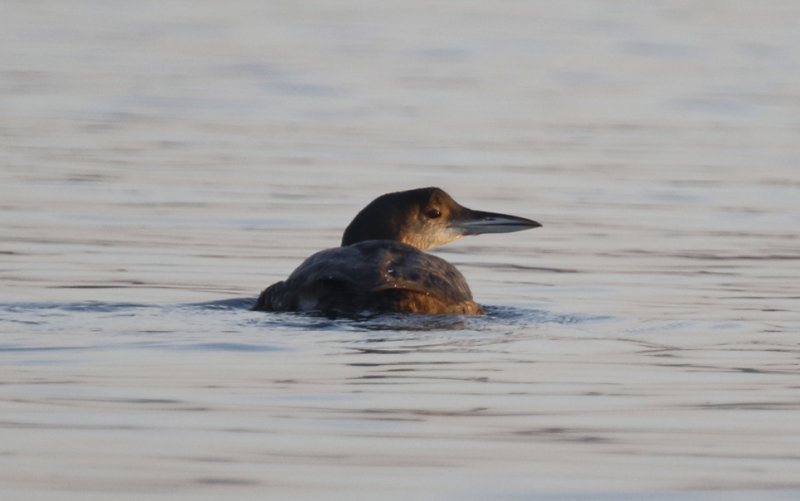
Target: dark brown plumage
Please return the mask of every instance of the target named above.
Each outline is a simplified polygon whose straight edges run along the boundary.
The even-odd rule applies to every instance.
[[[380,240],[370,240],[342,247],[320,251],[307,259],[285,280],[272,285],[260,295],[256,309],[279,311],[304,311],[337,312],[353,314],[369,312],[386,312],[448,314],[480,314],[484,311],[475,303],[465,279],[457,269],[442,259],[400,242]]]

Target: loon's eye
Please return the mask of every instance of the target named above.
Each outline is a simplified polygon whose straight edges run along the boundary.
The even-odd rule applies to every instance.
[[[440,217],[441,216],[441,212],[437,209],[435,208],[431,208],[426,211],[426,216],[432,219],[435,219]]]

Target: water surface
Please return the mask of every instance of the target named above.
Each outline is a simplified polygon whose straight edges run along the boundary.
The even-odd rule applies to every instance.
[[[800,59],[799,8],[794,2],[773,2],[768,9],[746,3],[640,2],[444,2],[182,2],[140,2],[135,9],[92,2],[9,2],[0,18],[0,369],[0,490],[7,499],[273,498],[278,499],[793,499],[800,495],[800,291],[800,173]],[[337,245],[343,229],[359,209],[382,192],[439,185],[468,207],[533,217],[545,227],[513,234],[465,238],[434,251],[463,271],[487,317],[385,317],[351,320],[248,311],[255,296],[318,249]]]

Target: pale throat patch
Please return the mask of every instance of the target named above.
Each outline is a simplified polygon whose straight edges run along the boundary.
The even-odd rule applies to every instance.
[[[402,242],[413,246],[420,250],[426,250],[455,240],[463,236],[463,233],[453,228],[431,228],[429,231],[425,231],[404,236]]]

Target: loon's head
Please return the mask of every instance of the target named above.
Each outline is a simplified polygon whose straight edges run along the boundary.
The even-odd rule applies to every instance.
[[[341,245],[345,246],[367,240],[393,240],[402,242],[423,250],[447,243],[465,235],[475,235],[485,233],[501,233],[518,231],[541,226],[538,222],[525,218],[502,214],[472,210],[462,206],[456,202],[445,192],[439,188],[431,187],[386,194],[377,198],[360,211],[345,230]]]

